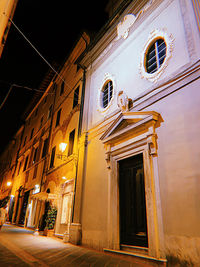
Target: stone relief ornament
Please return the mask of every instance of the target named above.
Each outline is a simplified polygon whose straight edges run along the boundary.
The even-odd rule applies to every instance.
[[[129,100],[127,96],[124,91],[119,91],[117,98],[117,104],[118,106],[122,112],[130,110],[129,109]]]
[[[98,56],[98,61],[104,57],[113,47],[122,37],[125,40],[128,36],[130,28],[132,27],[136,20],[143,16],[143,15],[150,7],[155,1],[156,0],[151,0],[135,15],[131,13],[126,15],[118,24],[116,28],[117,28],[117,35],[109,44],[103,51],[99,57]]]
[[[122,38],[125,39],[128,37],[128,33],[130,28],[134,23],[136,19],[136,16],[132,14],[129,14],[125,16],[121,22],[117,25],[117,30],[118,38],[119,40],[122,36]]]
[[[129,31],[129,30],[131,27],[139,17],[141,17],[150,7],[155,1],[156,0],[151,0],[136,14],[138,15],[131,14],[127,14],[129,15],[124,16],[123,20],[117,25],[117,29],[118,41],[121,38],[126,39],[128,37]]]
[[[156,83],[165,70],[169,63],[169,59],[172,57],[172,53],[174,46],[174,38],[172,34],[168,34],[166,29],[154,29],[150,34],[147,41],[144,46],[141,52],[140,63],[139,68],[139,72],[142,78],[150,81]],[[164,41],[166,45],[166,55],[164,61],[159,69],[153,73],[148,73],[145,66],[146,58],[147,53],[149,48],[154,41],[160,38],[164,39]]]

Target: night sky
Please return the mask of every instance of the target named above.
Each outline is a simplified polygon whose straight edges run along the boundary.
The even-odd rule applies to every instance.
[[[93,34],[98,32],[106,22],[108,18],[105,8],[108,0],[92,1],[93,0],[79,1],[57,0],[58,1],[48,0],[19,0],[13,19],[14,22],[45,58],[48,61],[52,64],[54,62],[61,64],[69,53],[74,44],[82,31],[86,30]],[[49,68],[46,64],[13,26],[11,26],[3,52],[0,61],[0,104],[2,103],[12,83],[33,88],[38,88]],[[0,121],[1,125],[0,138],[0,153],[5,147],[5,146],[15,133],[21,124],[23,112],[33,96],[33,92],[22,88],[13,88],[8,98],[0,112]]]

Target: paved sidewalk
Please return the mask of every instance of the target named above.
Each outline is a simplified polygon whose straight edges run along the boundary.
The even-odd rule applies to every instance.
[[[83,267],[149,267],[156,266],[152,263],[141,263],[137,258],[135,259],[128,260],[121,257],[109,255],[105,253],[92,250],[79,246],[72,245],[67,243],[63,243],[63,241],[56,238],[52,238],[40,236],[33,235],[33,231],[28,230],[23,228],[10,225],[4,225],[0,233],[0,267],[7,266],[23,266],[21,267],[30,266],[41,266],[45,267],[52,266],[60,267],[58,266]]]

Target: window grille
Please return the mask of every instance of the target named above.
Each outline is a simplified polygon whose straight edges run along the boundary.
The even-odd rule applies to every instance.
[[[113,85],[112,81],[108,81],[104,86],[103,90],[102,91],[102,104],[103,108],[106,108],[111,100],[113,93]]]
[[[155,72],[160,68],[163,63],[166,56],[166,45],[164,40],[162,39],[157,39],[150,47],[147,53],[146,60],[146,71],[151,74]]]

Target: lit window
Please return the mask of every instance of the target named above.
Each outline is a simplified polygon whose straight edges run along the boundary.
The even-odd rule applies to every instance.
[[[43,123],[43,117],[41,117],[40,124],[40,129],[42,127]]]
[[[79,85],[74,92],[73,106],[73,108],[77,106],[78,105],[79,95]]]
[[[38,147],[34,149],[34,151],[33,162],[32,163],[34,164],[36,162],[37,158]]]
[[[46,156],[47,155],[48,147],[48,139],[47,137],[44,141],[42,154],[42,158]]]
[[[25,160],[24,168],[23,171],[25,171],[27,167],[28,161],[28,155]]]
[[[64,84],[65,86],[64,80],[61,84],[60,93],[60,95],[62,95],[64,91]]]
[[[34,131],[34,128],[32,128],[31,134],[30,137],[30,141],[32,139]]]
[[[160,68],[163,63],[166,56],[166,45],[164,39],[160,39],[162,38],[158,39],[151,44],[147,52],[146,57],[146,69],[147,73],[151,74],[155,72]]]
[[[50,168],[53,168],[54,164],[55,154],[56,150],[56,146],[55,145],[52,149],[51,157],[50,164]]]
[[[56,128],[60,123],[61,110],[61,108],[57,113],[56,124]]]
[[[107,81],[102,90],[102,96],[101,103],[103,108],[106,108],[111,100],[113,95],[113,82],[111,81]]]
[[[57,84],[54,82],[52,90],[55,91],[57,90]]]
[[[75,130],[74,130],[70,133],[69,137],[69,141],[68,156],[70,156],[73,152],[74,144]]]
[[[47,119],[51,119],[50,118],[52,114],[52,110],[53,106],[51,105],[49,108],[48,112],[48,116]]]
[[[25,136],[24,141],[24,146],[25,146],[27,138],[27,136]]]

